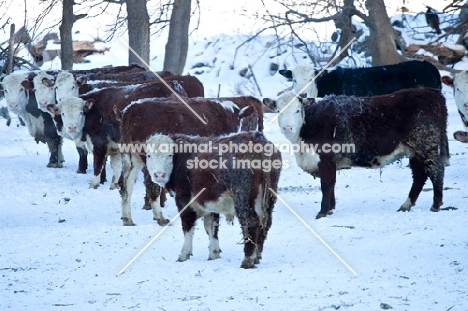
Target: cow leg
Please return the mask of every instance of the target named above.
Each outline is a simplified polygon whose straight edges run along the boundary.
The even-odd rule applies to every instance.
[[[101,180],[101,173],[105,164],[107,149],[105,146],[101,146],[96,144],[93,144],[93,154],[94,164],[93,162],[94,172],[93,177],[90,183],[89,189],[90,188],[96,189],[99,187]]]
[[[161,188],[161,191],[159,199],[160,199],[160,206],[163,207],[165,206],[165,203],[167,199],[166,194],[166,190],[165,188]]]
[[[134,225],[131,215],[131,197],[133,192],[133,188],[137,177],[139,172],[143,166],[143,162],[139,161],[129,154],[122,154],[122,175],[120,187],[120,193],[122,200],[122,213],[121,217],[124,226],[130,226]]]
[[[47,138],[47,142],[48,148],[50,152],[49,162],[47,166],[48,167],[57,168],[61,168],[63,167],[62,162],[64,161],[61,161],[60,156],[62,153],[61,149],[62,145],[62,138],[58,136],[53,139]],[[61,157],[62,157],[63,160],[63,154]]]
[[[209,237],[209,255],[208,260],[212,260],[220,258],[221,251],[219,245],[218,233],[219,227],[219,214],[215,213],[209,213],[204,216],[204,225],[206,232]]]
[[[433,186],[434,191],[433,204],[429,210],[433,212],[438,212],[440,207],[443,203],[443,183],[445,167],[444,164],[443,159],[441,159],[436,164],[431,167],[427,168],[428,174]]]
[[[142,209],[151,209],[153,212],[153,219],[157,221],[160,226],[164,226],[168,224],[169,220],[165,218],[162,213],[160,201],[158,198],[162,195],[163,189],[157,184],[152,182],[152,181],[146,166],[142,169],[144,176],[145,192],[145,204]]]
[[[152,195],[158,192],[153,188],[156,186],[160,187],[159,186],[152,182],[151,177],[146,166],[145,166],[142,171],[143,171],[145,190],[145,195],[143,209],[147,210],[151,210],[152,208],[151,207],[152,201],[157,199],[157,195],[156,197]]]
[[[177,261],[182,262],[188,260],[193,254],[193,237],[195,226],[196,221],[199,217],[195,211],[189,207],[180,214],[182,224],[182,228],[184,235],[184,241],[179,257]],[[181,197],[176,194],[176,202],[179,212],[190,202],[190,197]]]
[[[321,185],[322,196],[321,209],[319,213],[317,214],[316,219],[322,218],[332,214],[335,206],[335,197],[334,190],[336,182],[336,165],[333,160],[331,156],[321,156],[318,165],[320,179]]]
[[[111,154],[110,157],[111,165],[113,173],[110,188],[110,191],[119,187],[118,182],[121,173],[122,165],[121,154],[119,153],[114,153],[116,154]]]
[[[423,161],[416,156],[412,156],[409,161],[409,165],[412,171],[413,177],[413,182],[407,199],[399,209],[398,211],[402,211],[405,212],[410,210],[412,206],[414,206],[418,197],[421,192],[426,181],[429,175],[426,173]]]
[[[79,163],[77,171],[77,173],[81,174],[85,174],[88,166],[87,157],[88,152],[87,152],[86,148],[76,146],[77,151],[79,155]]]

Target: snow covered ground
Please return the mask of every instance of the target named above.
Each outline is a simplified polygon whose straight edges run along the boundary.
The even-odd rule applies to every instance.
[[[337,209],[333,215],[316,221],[321,198],[319,182],[298,168],[292,155],[283,154],[283,159],[289,161],[289,168],[282,171],[278,195],[297,213],[297,217],[279,200],[275,207],[272,226],[265,244],[263,259],[256,269],[246,270],[239,268],[243,255],[242,236],[237,220],[232,227],[222,220],[220,230],[221,259],[208,262],[208,240],[199,220],[194,240],[194,255],[188,262],[176,262],[183,240],[180,221],[176,220],[121,276],[115,276],[150,239],[163,229],[154,222],[150,211],[142,210],[144,190],[141,175],[137,181],[133,198],[132,214],[136,227],[123,227],[120,218],[120,197],[117,190],[109,190],[109,182],[96,189],[88,189],[91,170],[86,175],[76,174],[78,159],[74,145],[65,140],[64,153],[66,161],[62,169],[46,168],[48,153],[45,144],[36,144],[24,127],[18,126],[15,118],[9,128],[0,119],[0,310],[293,310],[439,310],[468,311],[468,209],[466,204],[468,195],[468,145],[452,140],[452,133],[463,128],[450,89],[444,86],[443,92],[448,101],[451,162],[445,173],[444,207],[456,207],[435,214],[429,211],[432,200],[431,183],[427,183],[416,205],[407,213],[395,212],[407,197],[411,184],[411,174],[406,158],[379,170],[353,168],[339,172],[336,189]],[[220,63],[209,63],[201,77],[209,97],[217,95],[218,83],[222,84],[222,96],[234,94],[242,82],[237,73],[242,66],[251,63],[261,51],[252,45],[250,51],[243,51],[236,70],[230,70],[227,55],[232,58],[236,38],[227,36],[217,43],[217,54],[206,48],[206,42],[190,48],[187,71],[202,58],[207,62],[216,57]],[[253,66],[263,95],[273,97],[288,85],[280,75],[270,76],[266,66],[269,58],[267,54]],[[127,56],[118,40],[108,54],[90,57],[91,63],[74,68],[125,64]],[[280,132],[276,121],[270,124],[273,114],[266,114],[266,136],[273,142],[287,142]],[[169,199],[163,211],[169,220],[178,213],[173,199]],[[320,237],[343,259],[342,263],[316,236]],[[152,65],[158,70],[160,57]],[[256,89],[251,92],[260,97]]]

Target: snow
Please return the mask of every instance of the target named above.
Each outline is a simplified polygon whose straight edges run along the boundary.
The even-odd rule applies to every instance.
[[[176,262],[184,240],[179,219],[165,229],[152,220],[152,212],[142,210],[144,191],[141,175],[136,182],[131,214],[137,226],[124,228],[120,219],[121,200],[117,190],[109,190],[109,182],[96,189],[87,189],[91,178],[92,158],[86,175],[76,174],[78,159],[74,144],[68,140],[64,143],[65,164],[61,169],[46,168],[48,153],[45,144],[36,144],[15,117],[10,128],[0,119],[0,211],[0,310],[9,310],[103,310],[137,309],[146,310],[334,310],[375,310],[392,308],[396,310],[444,310],[459,311],[468,309],[468,236],[466,228],[468,217],[466,203],[468,186],[467,163],[468,145],[454,141],[451,133],[464,128],[453,100],[452,90],[443,86],[449,112],[448,128],[451,159],[445,173],[444,207],[454,207],[458,209],[433,213],[429,211],[432,201],[432,185],[428,182],[417,203],[408,214],[396,212],[407,196],[411,185],[411,175],[407,159],[393,163],[380,170],[355,168],[338,172],[336,185],[337,207],[333,215],[316,221],[321,199],[320,182],[298,168],[293,155],[283,152],[283,159],[290,164],[281,174],[278,194],[286,204],[278,200],[273,213],[273,224],[266,241],[262,260],[256,269],[245,270],[240,268],[243,252],[241,232],[237,220],[232,227],[222,220],[219,237],[222,251],[220,260],[208,261],[208,240],[200,220],[195,233],[193,258],[185,262]],[[207,97],[215,97],[221,84],[221,96],[232,96],[237,89],[259,97],[276,97],[276,93],[289,86],[283,77],[268,73],[269,55],[263,50],[270,37],[263,37],[239,51],[234,70],[230,68],[235,47],[241,42],[238,36],[220,35],[213,51],[205,45],[214,38],[191,45],[186,71],[193,74],[192,64],[208,62],[199,77],[205,85]],[[128,56],[121,42],[117,39],[106,54],[89,57],[91,63],[75,66],[76,69],[125,64]],[[275,122],[269,123],[275,114],[266,114],[265,135],[275,143],[288,143]],[[263,94],[238,75],[238,71],[250,63]],[[121,276],[115,276],[150,240],[164,230],[149,248]],[[173,198],[169,198],[163,213],[169,220],[176,216],[177,210]],[[294,59],[289,52],[273,56],[280,64]],[[162,59],[159,55],[151,64],[156,71],[161,68]],[[468,65],[464,59],[457,67],[467,69]],[[335,256],[318,237],[322,239],[342,260]],[[297,53],[295,59],[301,61],[301,55]],[[45,66],[58,66],[56,62]]]

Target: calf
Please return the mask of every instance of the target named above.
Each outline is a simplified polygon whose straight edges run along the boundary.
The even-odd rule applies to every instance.
[[[454,78],[448,76],[444,76],[441,78],[443,83],[453,88],[455,102],[457,106],[459,114],[464,125],[466,130],[468,130],[468,71],[463,71],[456,74]],[[454,132],[454,138],[461,142],[468,142],[468,131],[459,131]]]
[[[242,98],[227,98],[212,100],[201,98],[186,98],[186,105],[177,100],[169,99],[145,99],[134,103],[125,108],[122,115],[121,128],[121,140],[122,146],[130,146],[135,142],[143,142],[155,133],[168,134],[180,133],[184,134],[206,136],[227,134],[250,129],[242,126],[247,126],[247,122],[243,122],[243,118],[247,118],[256,110],[251,106],[240,109],[233,101],[239,102]],[[131,215],[131,197],[138,172],[145,167],[145,150],[128,150],[122,154],[123,167],[120,188],[122,199],[122,220],[124,225],[134,225]],[[160,189],[149,182],[145,182],[150,198],[154,218],[161,226],[169,221],[163,217],[157,198]],[[202,117],[206,124],[199,119],[197,115]],[[251,98],[247,96],[246,101]]]
[[[253,268],[262,258],[263,245],[272,222],[272,213],[276,198],[272,190],[276,192],[282,164],[280,152],[259,132],[245,132],[224,137],[204,138],[181,135],[168,136],[157,134],[147,140],[145,145],[153,147],[153,151],[146,154],[146,163],[152,180],[167,189],[175,192],[175,200],[181,219],[184,236],[184,243],[178,261],[188,260],[193,253],[192,244],[196,220],[203,216],[205,229],[209,237],[209,260],[220,258],[217,213],[223,213],[231,222],[235,215],[241,224],[244,241],[244,257],[241,268]],[[245,144],[252,144],[258,152],[229,152],[225,154],[217,153],[223,146]],[[194,145],[199,146],[211,144],[214,151],[198,152],[193,150]],[[211,164],[205,169],[193,165],[194,161]],[[241,167],[237,165],[241,161],[247,164]],[[179,152],[174,152],[173,146],[177,146]],[[192,149],[192,151],[185,153],[181,150]]]
[[[442,204],[442,197],[444,170],[443,159],[447,157],[445,153],[447,113],[444,98],[439,91],[431,89],[406,89],[387,95],[362,98],[351,96],[329,96],[318,102],[312,102],[308,99],[297,98],[290,92],[285,94],[276,101],[265,99],[265,103],[279,110],[286,109],[279,117],[279,123],[282,133],[294,144],[306,144],[315,148],[306,150],[301,146],[301,152],[295,154],[298,165],[312,175],[320,178],[322,194],[321,209],[316,218],[324,217],[335,209],[335,196],[334,189],[336,178],[336,170],[353,166],[372,168],[382,167],[405,156],[409,156],[409,165],[413,174],[413,182],[408,198],[398,211],[409,211],[416,201],[428,177],[432,181],[434,192],[433,203],[430,210],[436,212]],[[340,150],[331,150],[335,146],[339,146]],[[347,150],[346,146],[351,146],[351,150]]]
[[[7,102],[7,106],[10,112],[18,115],[26,124],[30,135],[38,142],[42,142],[47,144],[50,152],[49,162],[46,167],[61,168],[63,160],[62,147],[62,137],[57,134],[54,124],[50,115],[42,111],[38,108],[32,84],[32,75],[28,72],[15,72],[6,76],[1,83],[5,96]]]
[[[309,65],[300,65],[292,70],[279,70],[279,73],[291,81],[293,81],[293,90],[302,97],[314,98],[329,95],[342,95],[371,96],[389,94],[402,89],[409,88],[419,88],[423,87],[434,88],[440,90],[441,86],[440,74],[437,68],[429,62],[414,60],[392,65],[380,66],[365,68],[348,68],[336,67],[336,69],[325,71],[313,81],[316,74],[313,66]]]

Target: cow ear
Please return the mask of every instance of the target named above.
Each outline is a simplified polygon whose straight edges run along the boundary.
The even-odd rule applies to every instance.
[[[30,80],[28,81],[32,82],[34,78],[36,75],[37,74],[33,71],[32,71],[28,73],[27,80]]]
[[[78,86],[82,86],[86,84],[87,82],[87,77],[83,75],[82,75],[78,77],[77,76],[76,81]]]
[[[303,106],[305,107],[311,105],[315,103],[315,99],[313,98],[306,98],[298,97],[298,99]]]
[[[291,70],[287,70],[283,69],[278,71],[281,75],[288,79],[288,81],[292,81],[292,72]]]
[[[267,107],[273,111],[278,111],[277,104],[276,100],[268,98],[264,98],[263,100],[263,104]]]
[[[57,106],[53,104],[47,104],[46,107],[49,112],[52,116],[57,115],[61,114],[60,113],[59,110]]]
[[[244,118],[250,116],[254,111],[254,110],[253,106],[247,106],[243,108],[242,108],[239,113],[239,118]]]
[[[84,112],[87,113],[91,110],[95,103],[95,100],[93,99],[87,99],[85,102],[84,108]]]
[[[33,86],[31,82],[30,81],[26,79],[27,80],[23,80],[21,83],[21,84],[26,90],[31,91],[33,90]]]
[[[454,82],[453,78],[452,78],[448,76],[442,76],[441,79],[442,83],[446,84],[447,85],[452,87],[454,86],[453,82]]]
[[[54,86],[55,82],[55,80],[53,79],[51,79],[44,77],[41,81],[45,86],[50,87]]]

